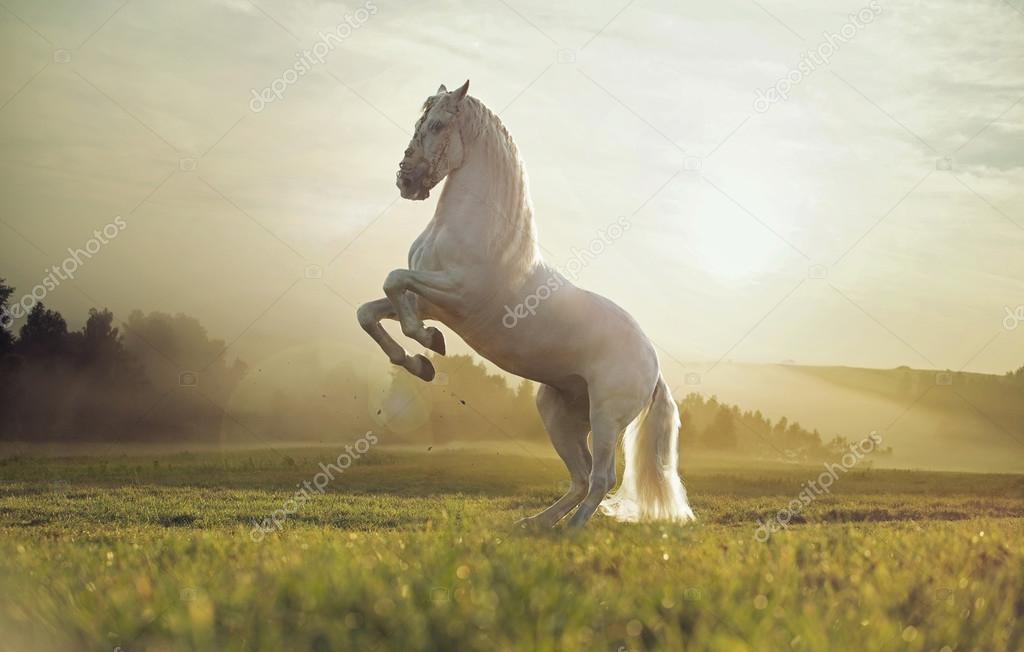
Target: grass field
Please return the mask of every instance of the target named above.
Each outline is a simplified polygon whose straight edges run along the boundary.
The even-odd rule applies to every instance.
[[[771,519],[822,467],[719,468],[692,463],[683,470],[699,523],[684,526],[616,524],[598,515],[584,532],[519,532],[511,522],[548,504],[565,486],[559,461],[485,452],[369,452],[258,542],[252,524],[269,516],[338,454],[328,449],[66,459],[21,457],[0,460],[0,649],[5,650],[588,650],[1024,650],[1024,478],[1019,476],[947,474],[856,469],[839,477],[828,494],[809,504],[790,526],[762,543],[755,536],[756,521]]]

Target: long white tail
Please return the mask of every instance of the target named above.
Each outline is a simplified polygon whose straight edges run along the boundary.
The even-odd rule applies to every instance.
[[[663,378],[659,374],[659,379],[648,405],[627,429],[624,438],[625,466],[622,483],[616,491],[602,502],[600,508],[603,513],[621,521],[633,522],[654,520],[687,521],[694,520],[695,516],[688,503],[686,492],[678,473],[678,435],[681,424],[677,406]]]

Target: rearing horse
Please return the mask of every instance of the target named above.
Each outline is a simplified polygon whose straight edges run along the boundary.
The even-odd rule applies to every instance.
[[[536,402],[544,424],[571,477],[570,489],[549,508],[521,523],[551,527],[578,505],[569,526],[582,527],[598,508],[621,521],[694,519],[677,470],[679,411],[661,374],[655,349],[634,319],[609,299],[576,287],[540,257],[525,173],[514,142],[496,115],[468,93],[469,81],[451,93],[443,86],[425,102],[412,139],[399,166],[396,182],[403,198],[422,201],[443,178],[448,177],[431,222],[410,248],[408,268],[389,272],[383,286],[385,297],[359,307],[358,322],[394,362],[425,381],[434,379],[434,367],[424,355],[411,355],[390,337],[378,322],[383,319],[397,319],[405,336],[440,354],[446,353],[443,335],[437,328],[425,326],[423,319],[440,321],[462,337],[478,353],[506,371],[541,383]],[[624,430],[625,468],[622,484],[614,495],[604,499],[615,483],[615,456],[618,437]]]

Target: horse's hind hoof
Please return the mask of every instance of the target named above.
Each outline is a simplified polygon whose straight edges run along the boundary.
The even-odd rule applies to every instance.
[[[544,529],[544,526],[538,521],[536,517],[527,517],[518,520],[514,523],[513,527],[519,530],[531,531]]]
[[[416,366],[415,370],[411,370],[413,374],[425,381],[429,382],[433,380],[436,374],[435,369],[431,362],[423,355],[418,354],[413,357]]]
[[[440,330],[432,326],[426,328],[429,340],[425,345],[429,349],[441,355],[445,355],[446,351],[446,346],[444,337]]]

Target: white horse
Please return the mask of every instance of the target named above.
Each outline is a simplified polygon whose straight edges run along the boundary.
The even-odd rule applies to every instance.
[[[449,327],[477,352],[506,371],[541,383],[535,402],[554,447],[566,465],[572,481],[567,493],[544,511],[520,523],[551,527],[578,505],[569,526],[582,527],[600,506],[603,512],[623,521],[652,520],[688,521],[694,518],[677,470],[679,417],[677,407],[661,374],[655,349],[631,315],[608,299],[578,288],[540,258],[525,172],[515,144],[496,115],[468,93],[469,82],[451,93],[443,86],[425,102],[412,139],[399,166],[396,182],[404,199],[423,200],[442,179],[448,178],[431,221],[409,250],[409,268],[389,272],[383,287],[386,297],[364,304],[358,310],[359,323],[395,363],[427,382],[433,379],[435,370],[426,356],[409,354],[379,325],[381,319],[397,319],[405,335],[440,354],[446,353],[442,332],[423,323],[424,319],[437,320]],[[620,489],[606,500],[615,482],[615,454],[619,435],[625,431],[625,471]]]

